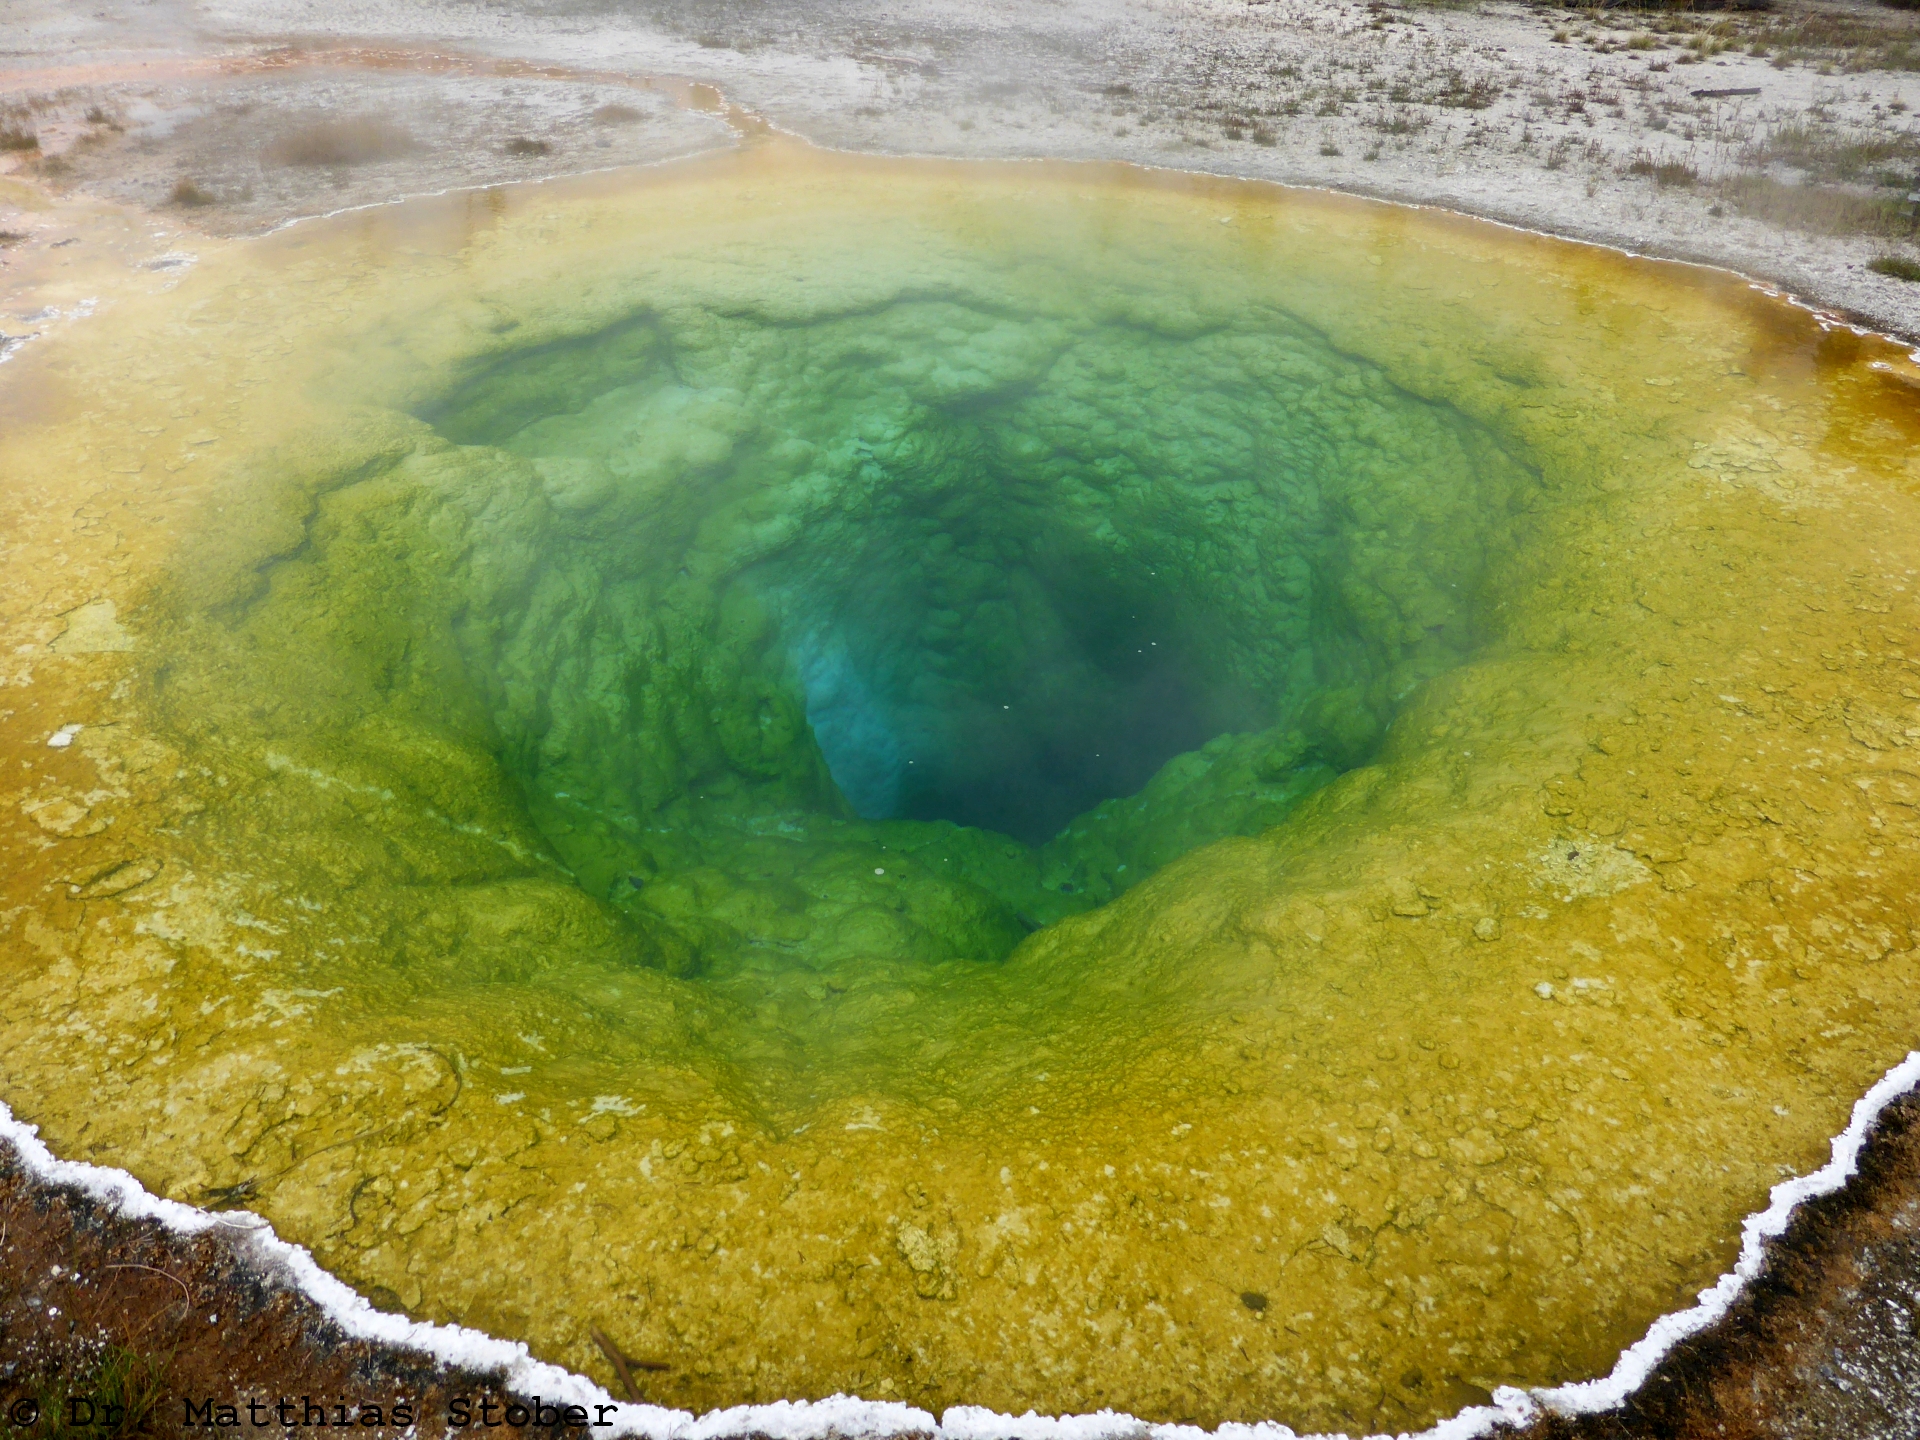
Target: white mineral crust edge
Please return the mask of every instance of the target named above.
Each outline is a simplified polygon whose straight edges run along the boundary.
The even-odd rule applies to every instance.
[[[615,1406],[607,1436],[668,1440],[713,1440],[749,1434],[783,1440],[927,1434],[953,1440],[1195,1440],[1210,1433],[1222,1440],[1351,1440],[1344,1436],[1302,1436],[1279,1422],[1225,1423],[1212,1433],[1193,1426],[1155,1424],[1112,1411],[1066,1417],[1008,1416],[979,1407],[952,1406],[937,1423],[931,1413],[908,1405],[847,1397],[735,1407],[700,1416],[652,1405],[618,1402],[587,1378],[533,1358],[527,1346],[465,1327],[422,1322],[375,1310],[366,1299],[320,1267],[305,1248],[276,1237],[269,1223],[253,1215],[218,1214],[150,1194],[126,1171],[59,1159],[38,1139],[38,1127],[22,1122],[0,1101],[0,1138],[12,1143],[28,1172],[45,1183],[79,1189],[123,1219],[154,1219],[176,1234],[228,1231],[238,1251],[270,1277],[281,1279],[310,1299],[352,1338],[422,1351],[445,1364],[495,1376],[500,1387],[562,1404]],[[1895,1066],[1855,1104],[1848,1127],[1831,1141],[1832,1158],[1820,1170],[1773,1186],[1768,1209],[1745,1218],[1740,1258],[1692,1307],[1657,1318],[1643,1338],[1623,1352],[1610,1375],[1589,1381],[1535,1390],[1501,1387],[1490,1406],[1471,1407],[1414,1436],[1403,1432],[1399,1440],[1473,1440],[1501,1422],[1523,1424],[1545,1410],[1571,1416],[1614,1409],[1643,1384],[1670,1349],[1723,1316],[1761,1268],[1764,1242],[1783,1233],[1801,1202],[1838,1191],[1855,1172],[1860,1151],[1876,1119],[1890,1102],[1920,1087],[1920,1049]]]

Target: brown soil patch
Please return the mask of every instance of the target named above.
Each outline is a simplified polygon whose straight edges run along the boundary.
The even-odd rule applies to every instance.
[[[428,1355],[351,1339],[306,1296],[269,1277],[239,1252],[233,1236],[259,1222],[249,1215],[232,1215],[232,1229],[181,1237],[152,1220],[126,1220],[85,1192],[44,1183],[27,1173],[12,1146],[0,1144],[0,1434],[46,1440],[63,1437],[302,1434],[345,1420],[364,1437],[399,1436],[408,1427],[393,1424],[395,1404],[407,1402],[421,1434],[443,1434],[452,1402],[467,1396],[478,1428],[483,1406],[531,1403],[499,1386],[497,1378],[441,1364]],[[126,1398],[128,1364],[153,1380],[143,1398],[152,1402],[144,1418],[107,1424],[106,1401]],[[202,1406],[234,1405],[239,1427],[188,1422],[187,1405]],[[555,1440],[597,1433],[575,1425],[528,1426],[494,1432]],[[282,1425],[273,1412],[282,1399],[306,1422]],[[303,1408],[309,1401],[325,1410],[324,1423]],[[29,1402],[42,1412],[34,1422],[20,1407]],[[68,1396],[95,1403],[69,1407]],[[370,1423],[376,1405],[385,1425]]]

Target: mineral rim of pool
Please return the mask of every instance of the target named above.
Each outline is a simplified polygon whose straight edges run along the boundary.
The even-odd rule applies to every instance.
[[[1361,201],[1108,168],[855,160],[781,144],[682,166],[368,211],[203,250],[183,279],[104,281],[93,318],[22,350],[0,375],[0,764],[1,1095],[64,1156],[124,1167],[161,1195],[256,1211],[381,1305],[526,1340],[538,1355],[610,1379],[589,1327],[651,1362],[649,1398],[689,1409],[843,1392],[918,1403],[1367,1430],[1417,1428],[1509,1385],[1583,1379],[1723,1270],[1774,1181],[1807,1168],[1920,1025],[1912,917],[1920,824],[1920,374],[1903,354],[1721,276]]]

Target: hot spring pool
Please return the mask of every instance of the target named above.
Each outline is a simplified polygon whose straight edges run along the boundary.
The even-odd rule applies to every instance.
[[[1818,1163],[1856,1095],[1909,1047],[1919,1018],[1909,896],[1920,890],[1920,611],[1920,370],[1892,346],[1820,323],[1737,280],[1381,205],[1105,168],[866,161],[776,143],[716,161],[351,214],[207,253],[175,288],[123,283],[92,320],[0,372],[4,632],[0,1095],[64,1156],[126,1167],[160,1194],[256,1210],[381,1305],[527,1340],[544,1357],[611,1378],[588,1327],[661,1364],[648,1397],[689,1409],[844,1392],[917,1403],[1372,1430],[1418,1427],[1504,1386],[1584,1378],[1723,1269],[1772,1182]]]

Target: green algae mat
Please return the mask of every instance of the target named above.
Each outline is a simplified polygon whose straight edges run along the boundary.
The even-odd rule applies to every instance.
[[[657,1363],[648,1398],[686,1408],[825,1395],[1366,1430],[1419,1427],[1506,1386],[1586,1378],[1725,1267],[1773,1182],[1816,1165],[1854,1100],[1915,1038],[1920,816],[1920,372],[1903,353],[1720,276],[1363,202],[1101,168],[856,161],[778,143],[686,167],[393,206],[206,250],[180,283],[109,285],[93,318],[0,371],[1,1096],[62,1155],[126,1168],[159,1194],[259,1213],[383,1307],[483,1328],[611,1381],[589,1327]]]

